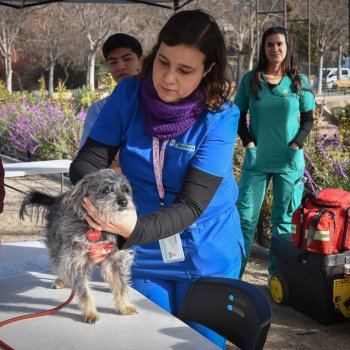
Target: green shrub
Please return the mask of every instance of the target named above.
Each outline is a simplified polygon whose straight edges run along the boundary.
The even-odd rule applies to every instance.
[[[83,107],[86,109],[93,103],[101,99],[107,95],[109,94],[107,93],[95,91],[92,91],[91,87],[89,87],[83,86],[83,87],[76,89],[72,91],[73,104],[77,110],[78,110]]]

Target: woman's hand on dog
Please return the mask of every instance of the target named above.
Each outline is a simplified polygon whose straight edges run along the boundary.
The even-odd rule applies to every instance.
[[[83,197],[83,208],[87,211],[88,215],[86,218],[87,223],[94,229],[120,235],[127,239],[133,231],[136,225],[137,220],[137,216],[135,208],[125,211],[121,220],[117,223],[112,223],[106,222],[101,220],[101,215],[97,208],[95,207],[87,197]]]

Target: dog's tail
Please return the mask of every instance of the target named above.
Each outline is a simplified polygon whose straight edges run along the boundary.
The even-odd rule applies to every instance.
[[[21,220],[24,220],[24,216],[31,216],[32,212],[28,214],[28,208],[33,209],[34,209],[36,213],[36,217],[37,221],[38,221],[40,209],[44,207],[44,213],[51,206],[55,203],[56,197],[46,193],[35,190],[33,190],[27,194],[24,198],[21,205],[20,210],[19,216]]]

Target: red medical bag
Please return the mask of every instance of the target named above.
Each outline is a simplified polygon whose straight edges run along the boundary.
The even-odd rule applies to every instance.
[[[293,214],[292,221],[292,236],[293,246],[305,249],[305,252],[326,255],[331,254],[335,254],[350,250],[350,225],[349,221],[350,211],[350,192],[338,189],[327,188],[304,196],[300,205]]]

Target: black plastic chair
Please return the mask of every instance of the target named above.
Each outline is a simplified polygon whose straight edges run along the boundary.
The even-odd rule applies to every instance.
[[[243,281],[234,279],[211,277],[202,277],[195,281],[190,287],[187,293],[183,304],[178,316],[182,321],[189,320],[199,323],[211,329],[225,338],[235,345],[244,350],[259,349],[263,349],[271,322],[271,316],[272,312],[270,302],[263,292],[253,285]]]

